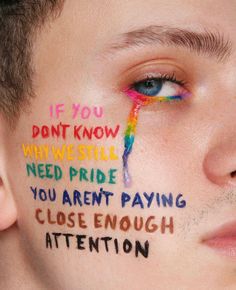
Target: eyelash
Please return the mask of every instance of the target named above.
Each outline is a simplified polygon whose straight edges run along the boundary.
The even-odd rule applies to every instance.
[[[157,77],[153,76],[150,76],[150,75],[146,77],[145,78],[138,81],[133,82],[129,87],[129,89],[134,89],[136,84],[150,80],[162,80],[164,83],[168,81],[172,82],[179,85],[183,87],[187,86],[187,82],[186,81],[181,79],[177,79],[177,78],[174,72],[171,75],[166,73],[167,74],[161,74],[161,75]]]

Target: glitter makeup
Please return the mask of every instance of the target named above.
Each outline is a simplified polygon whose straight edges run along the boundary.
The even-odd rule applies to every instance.
[[[149,96],[141,94],[137,92],[132,89],[126,89],[125,92],[132,100],[133,102],[132,108],[129,115],[128,119],[128,123],[125,131],[124,142],[124,152],[122,157],[123,161],[123,178],[125,187],[130,187],[131,185],[131,178],[128,167],[128,159],[131,153],[133,146],[134,143],[137,124],[139,112],[141,107],[144,106],[157,102],[166,102],[174,100],[182,100],[184,96],[183,95],[167,96]]]

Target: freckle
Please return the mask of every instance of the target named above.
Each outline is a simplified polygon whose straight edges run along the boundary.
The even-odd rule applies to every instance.
[[[230,175],[232,178],[236,177],[236,171],[234,171],[230,173]]]
[[[165,144],[168,144],[168,138],[164,137],[163,140]]]

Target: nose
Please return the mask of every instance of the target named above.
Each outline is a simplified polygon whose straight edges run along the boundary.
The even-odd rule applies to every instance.
[[[213,146],[206,155],[203,165],[203,167],[205,174],[210,181],[220,186],[227,186],[236,187],[236,130],[230,134],[230,132],[227,132],[227,128],[225,128],[225,137],[218,137],[217,145]]]

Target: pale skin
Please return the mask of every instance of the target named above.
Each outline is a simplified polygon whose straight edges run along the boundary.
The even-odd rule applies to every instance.
[[[184,1],[139,0],[117,1],[72,0],[66,2],[61,15],[54,21],[45,25],[37,35],[34,43],[32,61],[35,70],[34,83],[36,98],[32,100],[30,108],[21,115],[16,128],[11,134],[5,120],[0,121],[0,154],[1,160],[0,173],[1,179],[0,194],[0,289],[7,289],[191,289],[236,289],[235,259],[222,256],[200,243],[204,236],[221,225],[235,220],[236,200],[236,178],[233,173],[236,169],[236,128],[235,123],[236,101],[236,1]],[[174,70],[178,77],[185,80],[191,96],[185,102],[149,105],[141,110],[135,142],[129,165],[134,185],[128,190],[133,193],[146,191],[183,193],[188,205],[183,211],[175,208],[130,209],[125,212],[119,207],[119,194],[124,190],[121,159],[114,166],[119,169],[117,184],[106,187],[116,193],[115,201],[110,208],[102,207],[99,212],[134,215],[174,216],[175,222],[175,231],[174,235],[130,231],[126,236],[136,239],[151,240],[151,253],[148,259],[121,254],[80,252],[62,247],[56,250],[46,250],[43,237],[46,231],[64,231],[57,226],[38,224],[33,216],[36,207],[64,209],[58,204],[51,205],[34,201],[28,188],[32,185],[48,188],[55,186],[60,193],[65,187],[72,189],[79,186],[80,190],[100,188],[96,185],[70,183],[65,179],[55,183],[49,180],[27,178],[25,170],[26,160],[22,154],[21,143],[32,143],[31,128],[33,124],[48,124],[57,122],[49,118],[49,105],[63,102],[68,108],[73,103],[103,106],[105,114],[102,123],[112,125],[120,124],[121,130],[117,139],[104,141],[104,144],[116,146],[121,157],[123,148],[123,135],[132,102],[123,92],[126,87],[146,73],[153,74],[162,70],[172,74]],[[207,30],[223,35],[229,46],[228,52],[221,58],[208,52],[197,52],[187,47],[155,42],[113,51],[108,47],[122,40],[121,34],[146,28],[151,26],[163,26],[201,33]],[[87,229],[83,234],[99,236],[104,235],[104,229],[98,230]],[[68,112],[60,116],[60,122],[73,123],[71,116]],[[124,232],[108,230],[106,235],[124,238]],[[47,144],[64,144],[63,140],[47,139]],[[84,211],[87,215],[91,215],[98,210],[88,206]],[[79,123],[94,126],[94,118]],[[103,167],[109,169],[114,163],[107,161]],[[65,228],[64,232],[78,233],[78,229],[69,230]],[[66,143],[74,144],[75,140],[67,138]],[[79,208],[64,208],[65,212]],[[40,139],[33,142],[40,144],[44,142]],[[90,166],[85,161],[82,166]],[[63,168],[68,168],[66,161]]]

